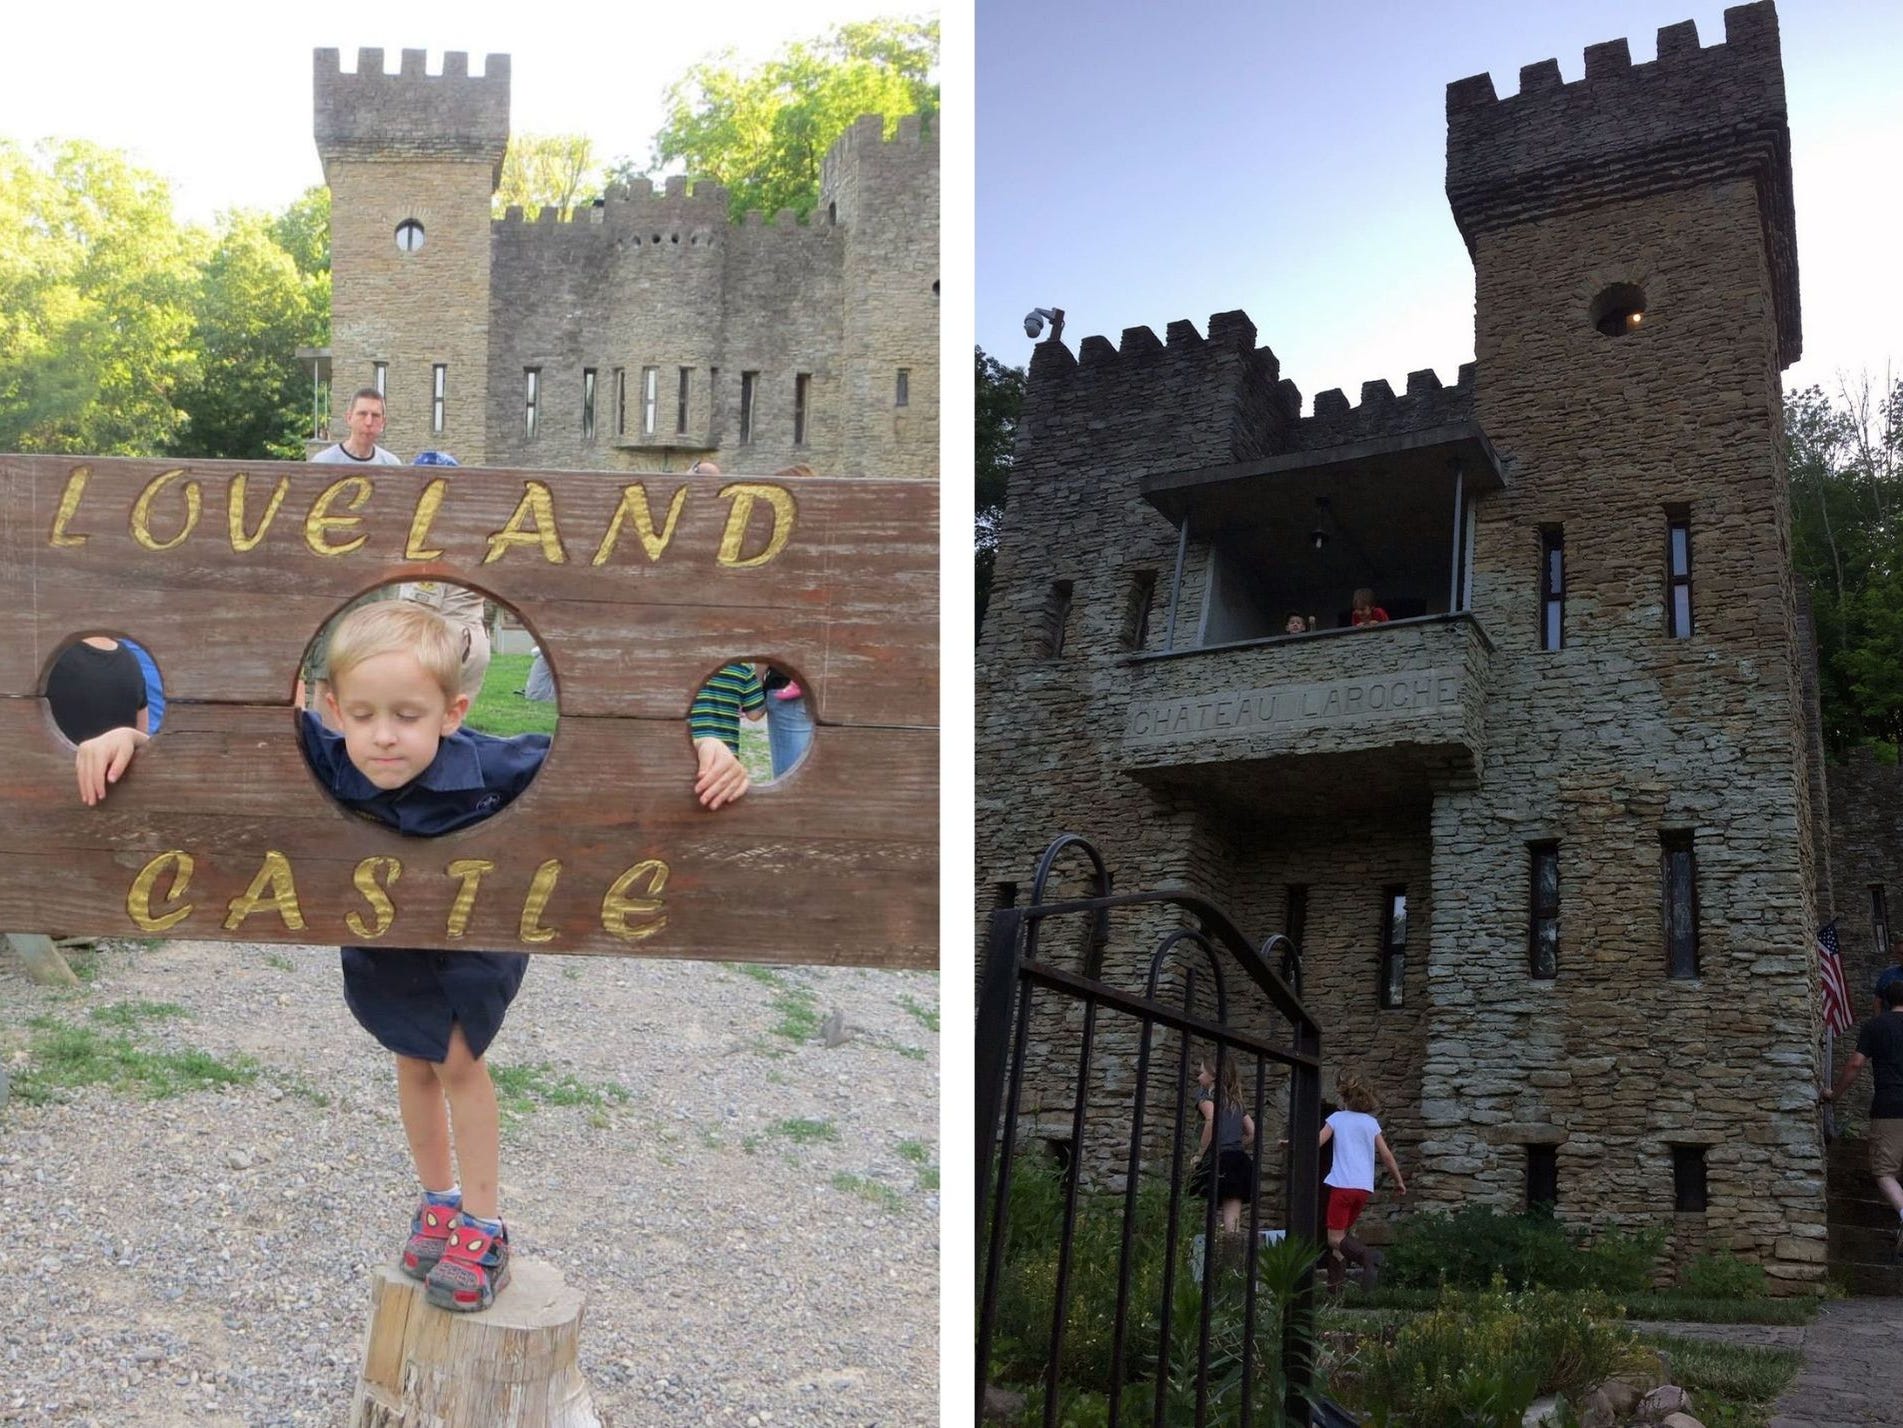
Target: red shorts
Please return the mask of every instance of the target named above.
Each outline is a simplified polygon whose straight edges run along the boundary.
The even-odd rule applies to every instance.
[[[1326,1225],[1329,1230],[1347,1231],[1353,1226],[1370,1198],[1370,1191],[1329,1186],[1326,1214]]]

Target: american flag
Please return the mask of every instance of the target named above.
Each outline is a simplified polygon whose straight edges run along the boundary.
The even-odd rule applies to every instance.
[[[1835,921],[1820,927],[1817,940],[1819,955],[1823,1013],[1826,1027],[1831,1033],[1850,1030],[1855,1024],[1842,965]]]

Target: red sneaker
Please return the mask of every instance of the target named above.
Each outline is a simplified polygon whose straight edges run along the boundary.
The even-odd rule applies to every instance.
[[[455,1312],[477,1312],[489,1308],[495,1297],[508,1283],[510,1254],[506,1229],[493,1238],[460,1216],[451,1228],[441,1257],[426,1279],[427,1298],[433,1305]]]
[[[406,1275],[419,1280],[426,1279],[443,1255],[453,1224],[459,1212],[457,1206],[432,1204],[425,1196],[413,1217],[410,1236],[402,1252],[399,1266]]]

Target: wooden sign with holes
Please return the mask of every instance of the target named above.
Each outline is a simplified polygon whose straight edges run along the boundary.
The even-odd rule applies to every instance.
[[[937,483],[863,478],[768,478],[0,456],[0,928],[93,934],[927,967],[937,965]],[[420,579],[459,581],[516,610],[548,656],[559,685],[559,721],[549,758],[528,791],[491,820],[438,838],[408,838],[342,808],[318,783],[299,748],[292,691],[306,646],[340,606],[386,582]],[[806,758],[786,776],[711,814],[696,803],[685,713],[706,676],[735,659],[773,663],[802,683],[818,726]],[[101,806],[79,802],[72,757],[42,694],[60,649],[87,632],[133,638],[155,657],[169,698],[163,727]]]

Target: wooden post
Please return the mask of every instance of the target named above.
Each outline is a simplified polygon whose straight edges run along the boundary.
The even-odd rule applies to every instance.
[[[9,944],[30,980],[43,985],[68,986],[78,985],[78,979],[49,936],[45,934],[1,933],[0,938]]]
[[[512,1262],[510,1282],[489,1310],[473,1314],[451,1313],[428,1304],[423,1286],[390,1264],[378,1270],[372,1280],[372,1309],[358,1385],[348,1420],[350,1428],[603,1428],[577,1364],[585,1297],[547,1264],[518,1259]]]

